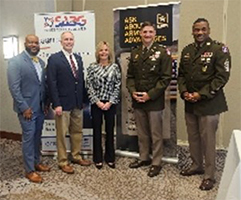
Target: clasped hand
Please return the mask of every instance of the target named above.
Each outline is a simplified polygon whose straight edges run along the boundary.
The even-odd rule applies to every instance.
[[[132,95],[135,100],[139,103],[144,103],[150,99],[150,98],[147,92],[133,92],[133,94]]]
[[[110,102],[102,103],[104,102],[99,101],[95,104],[102,110],[109,110],[110,106],[111,108],[112,103]]]
[[[188,93],[190,92],[185,92],[184,94],[184,98],[186,101],[194,103],[201,99],[201,97],[199,93],[198,92]]]

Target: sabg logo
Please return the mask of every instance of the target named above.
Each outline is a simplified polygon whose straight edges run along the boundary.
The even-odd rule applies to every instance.
[[[44,17],[45,22],[44,23],[44,28],[49,27],[53,27],[54,22],[54,18],[52,17],[48,18],[50,17]]]
[[[84,15],[77,16],[69,15],[71,16],[66,15],[64,16],[46,17],[44,17],[44,27],[45,29],[60,28],[82,28],[87,24],[87,20]]]
[[[157,14],[156,19],[157,29],[161,29],[167,27],[168,27],[169,20],[169,16],[168,13],[162,14],[158,13],[160,14]]]

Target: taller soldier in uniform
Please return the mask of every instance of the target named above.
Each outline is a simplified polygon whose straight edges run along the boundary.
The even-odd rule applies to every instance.
[[[153,177],[159,174],[161,167],[161,163],[163,152],[162,120],[162,110],[164,109],[165,97],[165,91],[171,80],[172,68],[172,61],[165,48],[161,45],[155,42],[154,41],[156,34],[155,26],[149,22],[144,22],[141,27],[140,32],[142,43],[140,46],[132,50],[127,73],[127,87],[132,97],[134,112],[137,128],[140,159],[134,162],[129,165],[130,168],[136,168],[147,165],[152,165],[148,173],[148,177]],[[152,160],[148,157],[152,148]]]
[[[209,36],[210,32],[209,22],[203,18],[198,18],[193,24],[192,29],[192,33],[195,41],[184,48],[181,57],[179,71],[178,82],[180,94],[185,103],[185,117],[187,129],[190,153],[192,161],[192,165],[188,169],[182,170],[180,174],[184,176],[188,176],[200,174],[204,174],[203,180],[199,188],[202,190],[209,190],[213,188],[215,181],[215,157],[216,133],[218,126],[220,114],[228,109],[223,89],[228,80],[230,75],[231,59],[228,48],[223,44],[212,40]],[[205,163],[205,171],[203,165],[203,156]]]

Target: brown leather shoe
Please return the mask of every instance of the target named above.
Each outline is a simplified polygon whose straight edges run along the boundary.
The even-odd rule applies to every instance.
[[[74,170],[72,166],[68,165],[63,165],[65,166],[59,166],[60,169],[65,173],[69,174],[73,174],[74,172]]]
[[[151,160],[142,161],[140,160],[135,160],[135,161],[129,164],[129,168],[134,168],[132,169],[137,168],[144,166],[147,166],[151,164]]]
[[[26,173],[26,178],[30,180],[29,181],[36,183],[41,183],[42,182],[42,178],[38,173],[34,172],[29,172],[31,173]]]
[[[44,172],[49,172],[50,171],[50,167],[46,165],[40,164],[36,165],[35,164],[35,168],[37,171]]]
[[[91,161],[90,160],[86,160],[82,159],[80,160],[73,160],[72,162],[76,164],[78,164],[82,166],[90,166],[91,165]]]
[[[162,168],[161,166],[156,166],[152,165],[150,168],[150,169],[147,175],[150,177],[152,177],[157,176],[160,172]]]
[[[202,190],[210,190],[214,187],[215,181],[216,180],[208,179],[203,179],[203,180],[199,188]]]
[[[180,173],[180,175],[185,176],[199,175],[204,174],[204,170],[198,170],[184,169],[186,170],[182,170]]]

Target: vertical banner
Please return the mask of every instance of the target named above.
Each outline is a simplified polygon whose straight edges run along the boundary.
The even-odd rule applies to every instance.
[[[74,35],[75,39],[75,43],[74,47],[73,52],[81,56],[82,57],[86,76],[86,69],[89,65],[89,64],[95,60],[95,17],[93,12],[89,11],[84,12],[71,12],[65,13],[61,12],[55,13],[37,13],[34,18],[35,30],[36,35],[39,37],[41,50],[39,55],[47,64],[47,60],[50,55],[61,50],[60,37],[61,33],[67,31],[71,31]],[[56,136],[54,114],[51,109],[45,119],[44,126],[42,134],[42,151],[47,153],[52,151],[55,152],[56,150]],[[82,151],[86,151],[88,152],[92,150],[92,139],[91,122],[90,115],[89,104],[84,105],[83,112],[83,132]],[[66,136],[67,144],[67,148],[70,149],[69,144],[69,136]]]
[[[175,117],[176,111],[177,81],[177,65],[178,45],[179,23],[179,13],[180,2],[175,3],[155,4],[142,6],[121,8],[114,9],[114,45],[116,61],[120,66],[122,70],[122,79],[121,102],[120,108],[117,117],[117,153],[133,156],[138,156],[138,143],[134,113],[131,102],[132,101],[131,97],[126,88],[126,75],[131,49],[136,46],[141,44],[140,29],[142,22],[149,21],[156,25],[157,34],[156,35],[155,41],[166,46],[171,53],[173,62],[173,71],[172,80],[166,91],[165,106],[163,117],[164,159],[168,160],[171,162],[177,162],[177,156],[176,147],[177,143],[176,130],[176,121]]]

